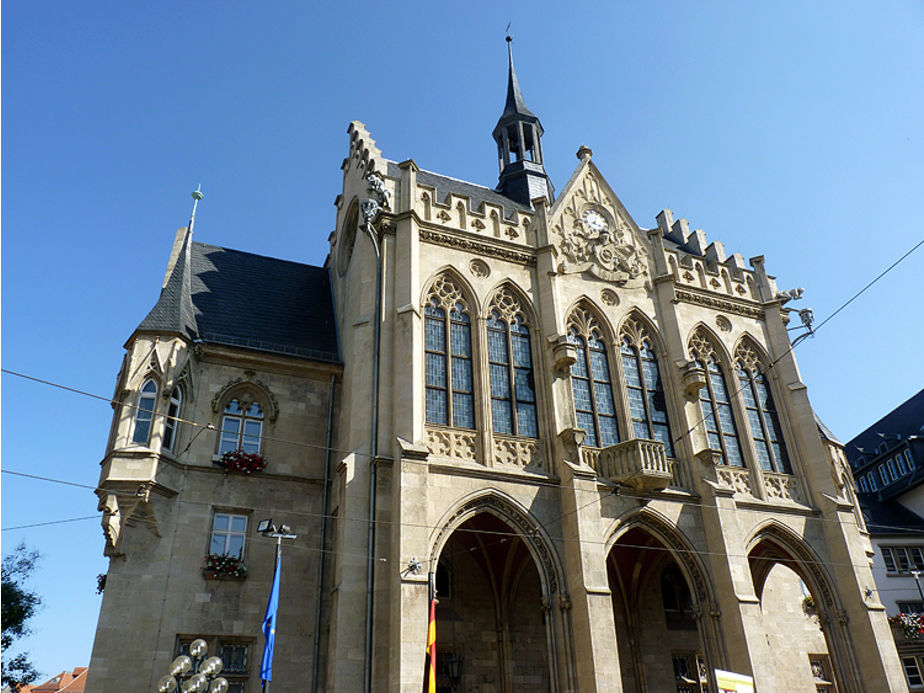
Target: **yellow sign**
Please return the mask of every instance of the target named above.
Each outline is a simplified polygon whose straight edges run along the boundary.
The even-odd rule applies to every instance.
[[[751,676],[716,669],[715,672],[719,693],[754,693],[754,682]]]

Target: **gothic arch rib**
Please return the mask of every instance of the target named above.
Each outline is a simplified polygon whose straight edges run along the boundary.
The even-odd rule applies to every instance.
[[[507,302],[510,298],[517,304],[526,324],[533,330],[538,331],[538,316],[527,293],[511,279],[504,279],[489,292],[487,300],[483,304],[482,315],[489,316],[496,300]]]
[[[447,542],[455,530],[468,520],[483,512],[490,513],[510,526],[523,541],[527,547],[541,577],[543,597],[548,598],[556,592],[566,593],[561,563],[550,538],[544,528],[529,511],[510,496],[494,489],[485,489],[463,498],[447,511],[437,524],[439,530],[431,540],[430,565],[435,566]]]
[[[623,338],[636,336],[640,328],[648,338],[660,362],[664,362],[667,358],[667,351],[662,337],[654,321],[637,308],[633,308],[620,322],[618,333],[619,344],[621,345]]]
[[[232,398],[250,398],[246,401],[256,401],[264,407],[267,419],[272,423],[276,421],[279,413],[278,402],[274,394],[262,381],[254,379],[237,378],[227,383],[213,398],[211,404],[213,413],[219,413]]]
[[[596,324],[599,328],[604,341],[609,345],[616,345],[616,334],[611,323],[596,303],[586,295],[582,295],[573,301],[564,314],[566,317],[565,322],[566,330],[569,330],[573,320],[577,311],[584,311]]]
[[[762,373],[766,372],[770,360],[769,355],[762,345],[751,335],[746,332],[737,340],[734,348],[733,355],[736,362],[741,362],[745,367],[759,365]],[[751,354],[746,353],[749,349]]]
[[[454,266],[446,265],[433,272],[423,286],[420,299],[420,306],[426,306],[436,284],[442,280],[446,280],[455,285],[461,294],[469,314],[473,320],[476,316],[479,304],[476,291]]]
[[[821,629],[824,634],[838,682],[846,693],[857,693],[866,690],[858,665],[856,653],[848,628],[848,615],[842,604],[830,574],[818,555],[805,539],[778,520],[771,518],[759,524],[745,543],[756,596],[760,597],[767,576],[776,561],[787,565],[803,579],[817,603]],[[766,544],[768,551],[757,560],[751,559],[751,553],[762,544]]]
[[[698,556],[695,548],[683,532],[662,514],[649,508],[643,508],[617,518],[608,530],[605,544],[607,557],[622,536],[633,529],[641,529],[649,533],[666,547],[682,572],[703,611],[716,611],[718,607],[713,587],[707,571]]]
[[[712,329],[703,322],[699,322],[690,330],[689,335],[686,341],[689,357],[695,360],[701,360],[696,352],[694,345],[697,338],[701,338],[712,347],[712,352],[726,374],[734,372],[732,355],[723,341]]]

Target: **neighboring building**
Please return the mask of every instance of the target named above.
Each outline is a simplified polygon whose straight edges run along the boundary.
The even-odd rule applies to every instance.
[[[88,667],[77,667],[71,672],[63,671],[52,677],[47,681],[39,685],[32,685],[28,684],[19,688],[17,693],[84,693],[87,680]],[[10,687],[4,687],[3,693],[7,693]]]
[[[290,524],[299,539],[284,546],[272,691],[421,691],[430,584],[437,587],[438,691],[715,691],[715,668],[753,676],[760,691],[900,691],[906,687],[883,607],[870,585],[869,542],[855,503],[841,445],[820,431],[790,348],[788,300],[756,256],[749,265],[664,209],[651,230],[638,227],[582,146],[576,170],[557,195],[544,169],[541,123],[526,107],[510,60],[506,106],[495,129],[501,180],[494,190],[384,158],[362,123],[352,122],[329,258],[321,269],[193,242],[192,224],[177,233],[159,300],[128,340],[115,394],[115,412],[98,491],[110,564],[91,665],[89,691],[150,690],[190,639],[202,635],[223,659],[233,691],[256,692],[263,642],[260,629],[271,581],[274,545],[254,532],[263,517]],[[252,474],[225,470],[219,464],[252,467]]]
[[[924,487],[924,389],[846,443],[845,452],[856,481],[859,501],[873,545],[873,576],[882,601],[890,615],[903,614],[924,614]],[[913,689],[924,689],[924,643],[919,636],[908,637],[901,627],[893,626],[893,633],[909,687]]]

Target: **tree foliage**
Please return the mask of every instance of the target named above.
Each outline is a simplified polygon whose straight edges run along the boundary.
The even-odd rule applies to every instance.
[[[39,558],[38,552],[28,550],[24,543],[20,543],[13,552],[4,557],[2,561],[2,584],[0,594],[2,601],[2,635],[0,641],[2,648],[2,684],[10,684],[15,691],[23,684],[33,682],[39,676],[28,658],[28,653],[21,653],[11,657],[9,650],[17,640],[30,632],[29,621],[35,614],[41,602],[40,596],[27,589],[24,583],[29,579]]]

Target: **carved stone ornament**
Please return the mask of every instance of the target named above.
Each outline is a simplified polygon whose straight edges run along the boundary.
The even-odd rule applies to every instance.
[[[637,241],[630,226],[603,190],[593,171],[589,170],[577,185],[553,226],[553,230],[559,239],[558,246],[566,261],[561,269],[565,272],[588,272],[601,279],[623,285],[633,280],[643,280],[648,274],[647,260],[644,248]]]
[[[479,259],[472,259],[469,264],[469,270],[474,277],[481,278],[485,278],[489,276],[491,272],[490,268],[487,263]]]

